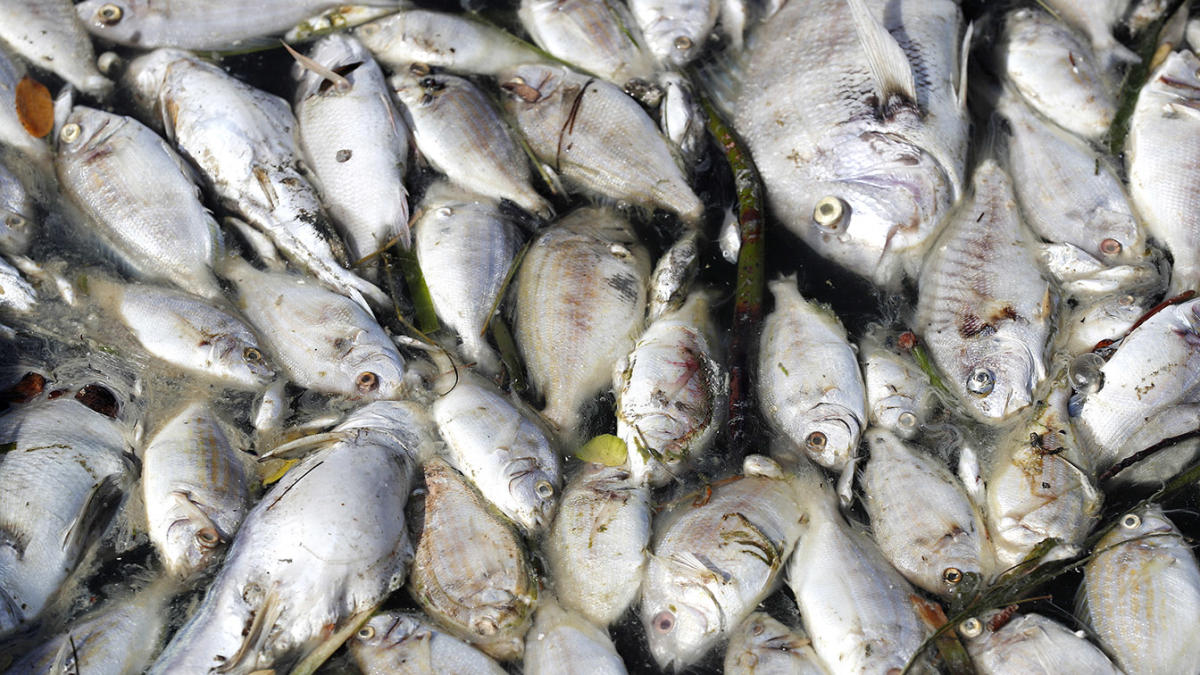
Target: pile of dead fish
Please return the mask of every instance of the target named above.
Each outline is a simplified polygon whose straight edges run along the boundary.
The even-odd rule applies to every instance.
[[[354,8],[326,1],[5,0],[0,12],[0,664],[10,673],[608,673],[678,671],[743,673],[1054,672],[1200,673],[1200,566],[1178,521],[1179,477],[1200,453],[1200,243],[1200,61],[1188,47],[1200,34],[1185,1],[1118,0],[964,3],[953,0],[532,0],[479,14],[377,2]],[[728,119],[760,171],[768,220],[767,310],[751,356],[753,391],[730,385],[730,297],[742,255],[726,156],[709,135],[705,99]],[[754,448],[733,448],[725,421],[749,392],[766,432]],[[866,322],[821,282],[822,266],[877,292]]]

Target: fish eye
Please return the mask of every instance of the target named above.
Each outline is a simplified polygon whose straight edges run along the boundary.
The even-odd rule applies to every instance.
[[[688,36],[677,36],[674,41],[673,44],[676,49],[680,51],[686,51],[692,48],[693,42]]]
[[[942,577],[945,582],[952,585],[956,585],[963,580],[964,576],[960,569],[953,567],[949,567],[942,571]]]
[[[1114,256],[1118,254],[1122,251],[1122,246],[1120,242],[1112,238],[1106,238],[1100,242],[1099,248],[1100,252],[1107,256]]]
[[[476,633],[482,636],[489,636],[495,634],[498,629],[496,622],[493,619],[484,617],[478,620],[473,623],[472,627]]]
[[[675,626],[675,617],[670,611],[664,610],[655,615],[652,620],[652,624],[655,630],[663,634],[671,632]]]
[[[246,361],[253,362],[261,362],[263,357],[260,351],[252,347],[246,347],[243,352],[243,357]]]
[[[106,387],[96,384],[89,384],[80,389],[76,394],[74,398],[90,409],[111,418],[115,418],[119,410],[117,399],[114,393]]]
[[[822,432],[816,431],[811,433],[807,436],[805,441],[808,448],[814,450],[821,450],[825,448],[827,443],[827,436]]]
[[[545,480],[541,480],[535,486],[535,491],[540,498],[547,499],[554,495],[554,488],[552,484]]]
[[[840,198],[832,196],[827,196],[822,198],[816,203],[813,213],[813,219],[816,224],[821,227],[828,230],[836,230],[840,225],[844,217],[846,209],[845,203]]]
[[[764,625],[760,622],[756,621],[753,625],[751,629],[751,634],[754,636],[758,636],[762,634],[765,629]]]
[[[1123,516],[1120,522],[1122,527],[1126,529],[1135,529],[1141,525],[1142,519],[1136,514],[1130,513]]]
[[[982,397],[987,395],[992,392],[995,382],[995,375],[992,370],[982,367],[977,367],[969,375],[966,382],[966,388],[971,393]]]
[[[360,392],[365,393],[371,392],[377,390],[379,385],[379,378],[374,372],[366,371],[357,375],[355,382],[357,387]]]
[[[97,12],[97,16],[101,23],[108,26],[113,26],[120,22],[123,17],[123,10],[116,4],[109,3],[100,7]]]
[[[375,628],[369,625],[365,625],[359,629],[356,634],[357,638],[361,640],[369,640],[374,637],[376,633]]]
[[[68,144],[73,142],[81,135],[81,127],[75,123],[69,123],[60,130],[60,140]]]
[[[906,429],[911,429],[916,427],[918,421],[916,415],[910,411],[905,411],[898,416],[897,421],[899,426]]]
[[[197,531],[195,536],[198,543],[205,548],[212,548],[220,543],[220,535],[213,527],[205,527]]]
[[[10,214],[5,219],[5,224],[11,228],[20,228],[26,225],[26,219],[19,215],[15,214]]]
[[[960,624],[959,629],[960,633],[965,637],[972,638],[978,637],[983,631],[983,624],[978,618],[972,617],[965,620]]]

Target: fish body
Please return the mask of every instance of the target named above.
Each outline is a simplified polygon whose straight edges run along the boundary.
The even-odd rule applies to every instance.
[[[524,65],[500,73],[504,105],[537,158],[556,172],[570,185],[584,192],[647,208],[661,208],[674,212],[687,223],[696,223],[703,214],[704,206],[689,185],[676,160],[669,142],[639,104],[615,85],[558,66]]]
[[[30,245],[34,230],[34,204],[31,196],[18,177],[4,165],[0,163],[0,253],[12,255],[24,254]]]
[[[5,3],[0,10],[0,40],[35,66],[51,71],[76,88],[94,97],[103,97],[112,91],[113,83],[97,71],[95,54],[91,42],[84,28],[75,18],[75,7],[70,0],[15,0]]]
[[[419,615],[386,612],[375,615],[355,635],[348,644],[351,654],[364,675],[428,675],[433,672],[448,675],[503,675],[507,672],[495,661],[470,645],[442,630]]]
[[[646,562],[646,554],[651,534],[651,512],[649,487],[634,480],[628,469],[587,463],[568,483],[561,497],[558,511],[544,545],[550,576],[561,593],[560,601],[566,607],[582,614],[598,625],[607,626],[617,621],[639,595]]]
[[[583,403],[610,386],[613,365],[630,351],[643,327],[650,267],[649,256],[626,220],[609,210],[584,207],[569,214],[543,233],[530,245],[516,276],[516,318],[513,332],[534,386],[547,402],[543,413],[557,428],[558,433],[570,436],[578,433],[579,410]]]
[[[869,420],[872,425],[884,428],[905,438],[911,438],[918,433],[932,411],[936,398],[928,377],[911,357],[899,351],[894,339],[885,339],[876,331],[858,342],[858,351],[866,395]]]
[[[1049,284],[1041,274],[1016,204],[1009,176],[992,160],[986,160],[975,170],[973,193],[957,211],[929,253],[921,275],[916,320],[922,338],[948,386],[971,414],[984,420],[1002,420],[1031,403],[1034,389],[1046,375],[1045,353],[1053,307]]]
[[[803,298],[797,289],[795,278],[789,277],[770,282],[770,288],[775,298],[775,309],[765,318],[760,344],[758,368],[758,396],[763,413],[771,425],[813,461],[830,470],[841,472],[847,469],[855,457],[862,431],[866,423],[865,390],[856,355],[839,320],[831,311]]]
[[[22,275],[19,270],[11,265],[4,259],[0,257],[0,306],[14,312],[23,313],[29,312],[36,307],[38,298],[37,292]]]
[[[785,4],[747,39],[748,63],[731,108],[734,127],[746,143],[762,177],[767,205],[785,226],[821,256],[888,289],[898,289],[905,274],[915,277],[925,248],[963,191],[968,119],[959,97],[965,83],[959,81],[961,15],[956,1],[896,2],[866,1],[870,16],[855,19],[846,0],[820,0]],[[901,94],[894,85],[882,93],[871,72],[882,67],[897,71],[891,79],[912,77],[914,91]],[[861,33],[891,50],[872,57],[863,49]]]
[[[1140,59],[1136,54],[1117,41],[1112,30],[1123,18],[1125,12],[1130,4],[1130,0],[1046,0],[1045,6],[1052,10],[1066,23],[1084,32],[1088,37],[1094,50],[1100,59],[1101,67],[1110,72],[1121,63],[1137,63]]]
[[[561,673],[573,672],[585,664],[588,672],[597,675],[625,675],[627,671],[623,662],[606,630],[592,623],[578,613],[563,608],[552,598],[544,597],[540,599],[534,623],[526,637],[525,655],[522,664],[522,670],[527,675],[553,675]]]
[[[207,567],[215,556],[235,535],[250,506],[249,475],[210,408],[202,402],[193,402],[183,407],[150,438],[142,454],[143,470],[142,490],[151,540],[170,573],[187,577]]]
[[[777,585],[781,571],[802,531],[805,511],[789,478],[773,460],[755,454],[746,457],[741,478],[713,487],[711,496],[703,504],[686,498],[655,523],[656,532],[642,592],[641,617],[654,658],[664,670],[683,668],[701,659],[716,643],[730,634]]]
[[[156,660],[149,673],[251,672],[263,668],[282,668],[303,656],[356,615],[372,610],[403,583],[412,553],[404,513],[419,447],[429,440],[424,413],[414,403],[374,402],[356,411],[330,434],[329,442],[288,471],[247,515],[220,571],[201,604]]]
[[[310,59],[343,77],[346,84],[332,83],[319,74],[298,66],[294,75],[298,82],[293,105],[297,123],[297,142],[315,177],[324,206],[343,233],[351,260],[358,260],[387,247],[395,237],[407,247],[409,208],[404,180],[408,151],[408,130],[394,103],[382,70],[362,44],[343,33],[322,38],[310,51]]]
[[[429,187],[421,204],[421,213],[413,226],[415,252],[435,310],[440,320],[456,332],[461,342],[460,352],[466,361],[475,363],[478,370],[485,373],[497,373],[500,367],[499,358],[483,334],[522,243],[523,235],[513,222],[500,211],[498,202],[486,197],[467,192],[443,181]]]
[[[110,507],[135,480],[137,472],[129,456],[125,432],[117,421],[89,409],[75,399],[65,398],[34,402],[0,417],[0,445],[13,444],[0,461],[0,633],[38,616],[79,561],[84,549],[107,523]]]
[[[155,132],[133,119],[77,105],[58,134],[59,148],[55,165],[64,192],[92,222],[97,232],[140,276],[152,280],[165,280],[210,299],[222,296],[211,267],[222,243],[216,223],[201,201],[200,192],[181,159]]]
[[[614,3],[603,0],[523,0],[519,12],[521,20],[535,42],[546,51],[584,71],[597,75],[619,86],[624,86],[629,80],[638,79],[648,82],[653,79],[655,68],[654,60],[644,47],[632,15],[624,3]]]
[[[384,67],[394,71],[405,69],[415,62],[466,74],[494,75],[508,68],[527,63],[541,63],[548,60],[531,45],[494,26],[467,16],[421,9],[407,9],[355,28],[354,34],[375,56]]]
[[[1050,675],[1063,672],[1094,673],[1098,675],[1116,675],[1121,673],[1103,652],[1080,633],[1074,632],[1052,619],[1036,614],[1022,614],[1013,618],[996,631],[987,626],[981,636],[965,641],[972,663],[981,675],[1003,675],[1011,673],[1027,673],[1031,675]]]
[[[745,619],[733,633],[727,646],[723,665],[725,675],[824,675],[828,672],[813,649],[803,630],[790,628],[764,612],[755,612]]]

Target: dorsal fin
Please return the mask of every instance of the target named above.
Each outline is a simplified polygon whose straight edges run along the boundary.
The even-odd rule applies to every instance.
[[[866,54],[868,65],[875,83],[881,107],[886,105],[892,96],[899,95],[914,103],[917,101],[915,82],[911,65],[906,54],[895,39],[873,15],[867,7],[864,0],[847,0],[856,30]]]

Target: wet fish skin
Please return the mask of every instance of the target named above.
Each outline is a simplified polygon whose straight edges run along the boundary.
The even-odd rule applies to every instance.
[[[881,334],[883,329],[875,329],[857,343],[861,370],[865,389],[870,423],[906,438],[911,438],[918,433],[932,411],[936,398],[927,376],[911,357],[899,352],[893,339],[885,339]]]
[[[1191,431],[1200,421],[1200,300],[1194,300],[1171,306],[1152,316],[1126,336],[1116,351],[1101,369],[1102,387],[1086,396],[1074,424],[1095,466],[1102,470],[1123,459],[1162,440]]]
[[[219,380],[229,387],[251,390],[263,387],[274,378],[275,372],[267,361],[256,335],[244,321],[228,311],[195,296],[168,288],[141,284],[125,284],[92,276],[88,282],[89,291],[105,309],[120,317],[141,345],[152,355],[183,369]]]
[[[0,306],[19,313],[28,313],[36,307],[38,299],[37,292],[21,274],[19,270],[12,266],[4,259],[0,257]]]
[[[871,456],[862,475],[864,504],[869,515],[874,538],[884,556],[913,584],[935,595],[949,596],[968,573],[986,580],[994,573],[992,545],[983,517],[961,483],[938,458],[922,448],[912,446],[887,430],[873,429],[866,434]]]
[[[767,204],[783,225],[821,256],[890,290],[898,290],[905,275],[916,277],[922,255],[963,190],[967,144],[968,115],[958,100],[964,83],[958,81],[962,21],[957,1],[891,3],[871,0],[867,7],[899,43],[909,62],[901,65],[920,64],[921,77],[914,78],[916,101],[891,93],[882,104],[847,0],[820,0],[785,4],[747,38],[747,67],[739,76],[741,90],[729,104],[734,127],[746,143],[762,176]],[[797,41],[796,35],[815,37]]]
[[[1159,293],[1145,294],[1136,292],[1118,292],[1075,307],[1067,315],[1064,321],[1067,330],[1065,334],[1064,349],[1068,354],[1075,356],[1089,352],[1104,340],[1115,340],[1127,333],[1133,326],[1153,305],[1152,299],[1159,297]]]
[[[500,366],[499,358],[482,333],[522,243],[523,235],[513,222],[501,212],[497,201],[465,191],[446,182],[438,182],[427,189],[420,208],[421,213],[413,226],[415,251],[436,312],[440,320],[456,332],[461,340],[460,351],[466,362],[474,362],[476,370],[488,374],[498,373]]]
[[[221,51],[254,46],[284,32],[314,15],[339,4],[336,0],[268,0],[256,3],[251,11],[236,3],[214,3],[203,0],[172,0],[168,4],[153,0],[85,0],[74,7],[80,23],[96,37],[123,45],[145,49],[165,47],[202,51],[209,50]],[[359,4],[396,7],[399,2],[382,0],[365,0]]]
[[[1132,675],[1190,671],[1200,659],[1200,643],[1192,639],[1191,627],[1200,619],[1200,568],[1189,544],[1159,506],[1153,504],[1122,516],[1115,527],[1096,544],[1096,554],[1084,567],[1084,579],[1078,601],[1087,621],[1123,671]]]
[[[180,157],[158,135],[135,119],[77,105],[59,131],[55,167],[64,193],[89,218],[99,236],[119,253],[124,261],[145,279],[168,281],[203,296],[216,299],[222,295],[211,268],[221,247],[221,238],[214,219],[201,202],[200,191]]]
[[[237,257],[226,260],[224,273],[237,287],[239,306],[262,338],[262,342],[281,371],[299,386],[366,400],[398,398],[407,390],[405,363],[388,334],[358,303],[307,278],[286,273],[259,271]]]
[[[531,244],[515,277],[516,307],[514,335],[534,388],[545,398],[546,406],[542,414],[553,423],[561,436],[572,437],[578,433],[579,408],[588,400],[611,385],[613,363],[630,352],[643,326],[650,269],[649,255],[626,220],[609,209],[583,208],[570,213],[546,230]]]
[[[1009,673],[1027,673],[1031,675],[1051,675],[1062,672],[1095,673],[1099,675],[1117,675],[1121,673],[1103,652],[1079,633],[1073,632],[1058,622],[1038,614],[1020,614],[1010,620],[997,630],[990,629],[988,617],[983,617],[984,631],[980,636],[964,641],[972,662],[981,675],[1003,675]]]
[[[120,423],[90,409],[74,399],[66,397],[27,404],[0,417],[0,444],[15,443],[0,463],[0,633],[37,617],[78,562],[83,550],[106,524],[105,516],[109,506],[132,484],[138,474],[129,454],[126,432]]]
[[[746,457],[741,479],[713,487],[711,496],[703,505],[686,498],[656,522],[653,549],[646,569],[640,612],[652,655],[663,670],[681,669],[700,659],[754,610],[755,606],[776,588],[784,565],[804,528],[805,509],[789,476],[772,460],[757,454]]]
[[[424,464],[426,488],[424,525],[417,547],[410,580],[410,592],[419,605],[453,635],[469,642],[490,656],[501,661],[519,660],[524,652],[524,635],[528,631],[539,594],[534,572],[527,558],[525,548],[513,526],[481,497],[465,478],[443,460],[436,458]],[[473,546],[463,546],[462,542],[473,542]]]
[[[1117,101],[1108,78],[1088,43],[1078,33],[1040,9],[1026,8],[1010,12],[1005,18],[1005,26],[997,46],[1007,79],[1032,107],[1063,128],[1084,138],[1098,139],[1106,133],[1117,111]]]
[[[235,535],[250,506],[249,478],[242,459],[237,455],[211,408],[202,401],[195,401],[186,405],[170,418],[148,441],[143,452],[142,490],[151,540],[170,574],[186,578],[209,566],[215,556]]]
[[[617,621],[639,595],[647,559],[646,552],[651,536],[651,512],[649,487],[634,480],[628,469],[588,463],[569,481],[561,497],[558,511],[543,546],[551,578],[557,587],[565,590],[560,600],[567,608],[579,612],[598,625],[607,626]]]
[[[359,630],[349,643],[349,648],[355,662],[365,675],[427,675],[432,672],[448,675],[503,675],[507,672],[492,659],[475,648],[442,630],[419,615],[388,612],[375,615]]]
[[[1054,306],[1049,283],[1043,279],[1019,213],[1008,174],[993,160],[986,160],[975,169],[972,195],[959,207],[927,256],[920,278],[916,323],[932,359],[968,413],[986,422],[1004,419],[1032,402],[1033,390],[1046,374],[1045,353]]]
[[[520,64],[545,62],[546,58],[530,45],[497,28],[466,16],[421,9],[407,9],[355,28],[354,34],[375,56],[384,67],[393,71],[407,69],[411,63],[422,63],[435,67],[442,67],[454,72],[493,75]]]
[[[559,454],[546,434],[535,421],[485,379],[470,372],[448,372],[441,377],[441,389],[450,389],[433,402],[431,413],[446,444],[445,458],[475,485],[482,495],[530,536],[535,536],[547,527],[553,518],[562,482]]]
[[[638,79],[648,82],[652,80],[656,69],[652,56],[645,50],[632,15],[624,3],[599,2],[591,0],[522,0],[518,15],[535,43],[550,53],[584,71],[595,74],[619,86],[624,86],[629,80]]]
[[[408,129],[395,106],[383,72],[362,44],[346,34],[334,34],[321,39],[311,49],[308,57],[344,78],[347,89],[297,65],[292,76],[298,80],[293,106],[297,122],[297,142],[314,175],[324,205],[333,220],[341,227],[351,259],[356,261],[386,247],[396,237],[407,248],[410,238],[408,230],[409,208],[404,180],[408,151]]]
[[[528,212],[543,218],[553,216],[553,207],[532,187],[528,159],[491,101],[470,80],[446,74],[432,74],[420,66],[402,71],[388,80],[397,98],[407,110],[417,148],[430,163],[452,181],[469,190],[497,199],[509,199]]]
[[[13,0],[0,7],[0,39],[35,66],[50,70],[76,88],[100,99],[112,91],[113,83],[97,71],[95,54],[90,40],[82,25],[75,18],[75,9],[71,0]]]
[[[1080,447],[1068,416],[1067,401],[1070,391],[1065,385],[1059,385],[1047,396],[1044,408],[1031,414],[1029,421],[1019,425],[998,440],[985,474],[987,488],[984,506],[998,565],[1005,570],[1025,559],[1045,539],[1059,539],[1067,552],[1076,550],[1099,520],[1103,497],[1095,482],[1094,470],[1085,451]]]
[[[721,5],[715,0],[630,0],[630,10],[636,19],[649,49],[660,62],[670,67],[681,68],[687,65],[701,54],[716,23]]]
[[[1067,23],[1087,34],[1103,68],[1110,73],[1121,63],[1136,63],[1140,60],[1138,56],[1116,40],[1112,32],[1113,28],[1122,20],[1125,9],[1130,5],[1129,0],[1046,0],[1045,5],[1052,10]]]
[[[328,441],[294,467],[268,491],[247,516],[202,604],[172,639],[148,672],[158,675],[224,669],[239,672],[285,667],[304,655],[355,615],[372,610],[403,583],[413,551],[403,515],[419,450],[433,439],[423,410],[414,403],[383,401],[361,407],[325,437]]]
[[[758,395],[761,408],[769,423],[812,460],[826,468],[840,473],[852,465],[866,421],[865,390],[856,355],[839,320],[831,311],[803,298],[797,289],[795,277],[786,277],[768,283],[775,298],[775,309],[764,320],[758,363]]]
[[[667,140],[639,104],[613,84],[557,66],[523,65],[500,72],[499,80],[504,91],[503,104],[528,142],[534,155],[578,190],[646,208],[658,207],[674,212],[687,223],[694,224],[703,216],[704,206],[687,182]]]
[[[548,675],[571,672],[586,664],[587,671],[596,675],[625,675],[627,671],[622,659],[605,629],[597,626],[578,613],[563,608],[552,597],[540,597],[534,623],[526,637],[525,655],[522,664],[523,672],[527,675]]]
[[[1195,106],[1200,98],[1200,61],[1192,52],[1184,50],[1173,53],[1152,73],[1138,95],[1126,140],[1126,165],[1131,199],[1149,234],[1164,244],[1174,257],[1168,297],[1200,286],[1200,257],[1196,253],[1200,244],[1200,218],[1197,214],[1200,180],[1193,169],[1195,158],[1200,156],[1200,143],[1195,141],[1200,119]]]
[[[723,664],[725,675],[824,675],[828,672],[813,649],[803,630],[790,628],[764,612],[755,612],[746,618],[733,633],[727,646]]]
[[[4,164],[0,164],[0,253],[15,255],[24,254],[29,247],[35,230],[34,207],[32,198],[19,179]]]

